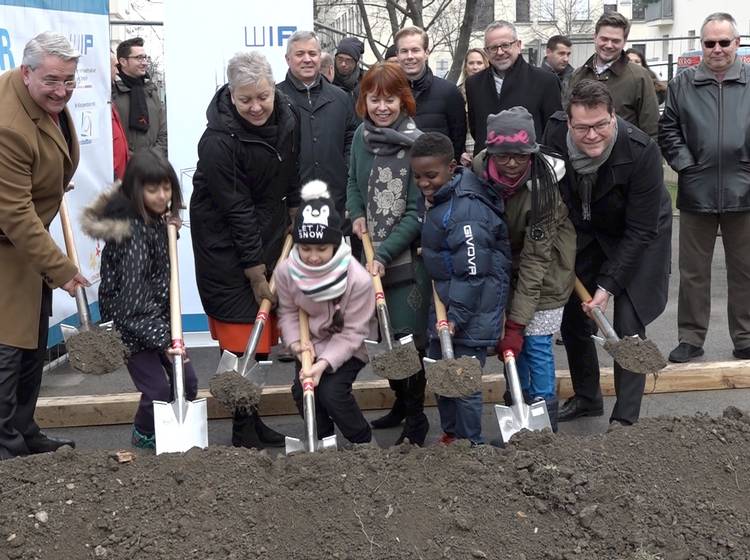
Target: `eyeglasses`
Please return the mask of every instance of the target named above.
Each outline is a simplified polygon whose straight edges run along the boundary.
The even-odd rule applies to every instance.
[[[42,79],[42,83],[45,87],[56,90],[62,85],[66,90],[70,91],[76,88],[77,84],[77,80],[62,80]]]
[[[490,46],[486,46],[484,49],[487,53],[492,55],[496,54],[500,50],[507,53],[510,49],[516,45],[518,41],[517,40],[512,42],[506,43],[501,43],[496,45]]]
[[[717,42],[721,48],[726,48],[730,46],[733,40],[725,39],[715,41],[717,40],[707,40],[703,41],[704,47],[708,49],[712,49],[716,47]]]
[[[134,59],[138,61],[139,62],[147,62],[151,60],[150,56],[146,55],[139,55],[135,56],[129,56],[124,58],[130,59]]]
[[[580,136],[587,136],[590,130],[594,130],[598,134],[604,133],[611,124],[612,120],[610,118],[608,121],[604,121],[597,123],[593,125],[574,125],[570,128],[574,131],[574,133]]]
[[[509,163],[511,159],[520,164],[524,164],[528,162],[532,154],[493,154],[492,157],[495,162],[503,165]]]

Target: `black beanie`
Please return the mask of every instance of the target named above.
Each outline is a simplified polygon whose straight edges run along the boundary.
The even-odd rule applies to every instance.
[[[341,218],[336,210],[325,182],[318,180],[314,180],[304,185],[301,190],[302,203],[296,217],[292,233],[295,243],[310,244],[331,244],[338,248],[343,238]]]
[[[339,42],[336,50],[337,54],[345,54],[353,58],[357,64],[364,53],[365,47],[364,43],[359,39],[355,37],[346,37]]]
[[[386,60],[392,57],[397,56],[398,52],[395,44],[390,46],[386,49],[384,56],[385,61]]]

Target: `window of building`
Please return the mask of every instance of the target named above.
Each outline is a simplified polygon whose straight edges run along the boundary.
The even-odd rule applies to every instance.
[[[661,37],[663,38],[662,45],[662,49],[661,60],[667,60],[669,55],[670,49],[670,39],[669,41],[670,35],[666,34]]]
[[[580,21],[586,21],[590,20],[589,0],[573,0],[571,4],[571,9],[573,20]]]
[[[696,48],[695,43],[696,35],[696,31],[694,30],[689,30],[688,33],[688,50],[693,50]]]
[[[540,0],[539,5],[539,12],[538,19],[541,21],[556,21],[556,11],[555,0]]]
[[[530,0],[516,0],[516,16],[515,21],[522,23],[527,23],[531,21],[530,16]]]
[[[611,3],[607,4],[603,4],[603,13],[607,14],[605,13],[617,12],[617,3]]]
[[[632,0],[632,21],[645,21],[645,0]]]
[[[488,25],[494,21],[494,17],[495,9],[494,0],[478,0],[476,4],[474,20],[472,27],[472,31],[483,31]]]

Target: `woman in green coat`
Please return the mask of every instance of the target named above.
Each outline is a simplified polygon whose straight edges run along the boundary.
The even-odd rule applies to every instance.
[[[375,261],[367,267],[371,274],[382,276],[394,335],[398,338],[410,334],[414,335],[415,343],[421,351],[425,345],[427,312],[429,307],[430,286],[428,277],[416,250],[421,232],[418,205],[419,191],[413,182],[408,153],[413,141],[421,134],[412,119],[416,106],[407,77],[398,65],[393,63],[379,63],[371,67],[362,80],[356,109],[363,122],[356,131],[352,142],[346,203],[354,234],[361,238],[363,233],[369,232],[375,248]],[[423,445],[429,426],[423,411],[425,388],[424,370],[402,380],[389,382],[397,398],[392,410],[385,416],[371,423],[375,429],[397,426],[405,417],[406,423],[397,444],[408,438],[412,443]]]

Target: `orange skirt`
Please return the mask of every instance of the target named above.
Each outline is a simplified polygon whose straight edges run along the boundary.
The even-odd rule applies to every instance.
[[[234,323],[224,322],[208,316],[208,321],[209,329],[212,339],[217,340],[222,349],[231,351],[236,354],[244,353],[246,349],[247,343],[254,325],[253,323]],[[280,335],[277,325],[277,319],[274,313],[270,313],[257,347],[256,353],[269,354],[272,348],[277,342]]]

